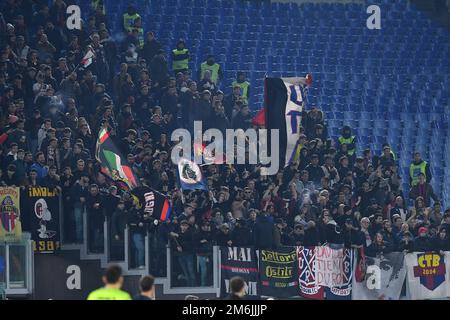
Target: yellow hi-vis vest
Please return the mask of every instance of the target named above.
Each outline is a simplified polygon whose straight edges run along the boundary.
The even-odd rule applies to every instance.
[[[128,15],[130,14],[126,13],[124,14],[123,15],[123,23],[125,30],[129,31],[129,28],[132,28],[134,24],[134,21],[141,16],[137,13],[136,13],[132,15]]]
[[[208,70],[211,72],[211,79],[216,85],[219,76],[219,72],[220,66],[217,62],[212,65],[207,64],[207,62],[203,62],[201,65],[201,79],[203,79],[205,71]]]
[[[350,138],[345,138],[342,136],[338,138],[341,145],[346,144],[352,144],[354,142],[355,136],[351,136]],[[355,148],[351,149],[348,149],[347,152],[348,155],[351,156],[355,153]]]
[[[422,161],[421,163],[417,165],[413,163],[410,166],[410,175],[412,182],[412,186],[414,186],[418,184],[418,178],[421,172],[422,173],[425,175],[426,178],[426,167],[427,163],[426,161]]]
[[[241,93],[242,97],[246,100],[248,99],[248,89],[250,85],[251,84],[247,81],[243,81],[245,82],[240,83],[236,81],[233,81],[232,85],[233,89],[235,86],[239,86],[241,89]]]
[[[189,58],[188,60],[188,58],[180,60],[175,60],[175,57],[180,55],[184,55],[189,53],[189,50],[185,48],[181,50],[175,49],[172,51],[174,56],[173,58],[174,58],[172,62],[172,69],[175,70],[188,69]]]

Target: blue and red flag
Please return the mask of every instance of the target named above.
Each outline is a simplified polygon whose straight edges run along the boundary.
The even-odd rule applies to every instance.
[[[163,222],[167,220],[170,216],[171,212],[171,208],[170,203],[167,197],[161,193],[147,186],[140,186],[135,188],[130,191],[133,198],[139,209],[143,211],[143,213],[151,216]]]

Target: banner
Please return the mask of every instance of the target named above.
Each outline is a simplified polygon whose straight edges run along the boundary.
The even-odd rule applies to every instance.
[[[445,255],[440,255],[436,253],[427,252],[425,253],[408,253],[405,258],[407,270],[407,283],[411,300],[424,299],[436,299],[450,297],[450,269],[449,264],[450,252],[446,252]]]
[[[56,192],[56,189],[50,189],[46,187],[29,187],[26,192],[24,201],[26,207],[26,211],[30,213],[31,219],[31,229],[32,239],[34,242],[34,253],[53,253],[60,248],[60,223],[59,198]]]
[[[315,269],[316,265],[315,256],[316,252],[315,247],[297,247],[297,251],[299,271],[299,283],[300,295],[306,298],[315,299],[324,299],[324,288],[317,285],[316,280],[316,273]]]
[[[259,257],[260,283],[260,295],[282,298],[284,298],[298,295],[298,278],[297,255],[296,251],[294,247],[281,247],[275,251],[261,250]]]
[[[343,286],[343,249],[333,249],[327,246],[315,246],[316,253],[315,254],[316,263],[315,274],[316,284],[320,286],[331,287]]]
[[[352,287],[354,264],[354,251],[351,249],[342,249],[342,284],[333,286],[325,288],[325,295],[327,300],[351,300],[352,296]]]
[[[22,230],[20,212],[20,188],[16,187],[0,187],[0,241],[11,242],[20,241],[22,234]]]
[[[361,261],[363,261],[360,269],[361,271],[361,277],[354,276],[353,285],[352,300],[399,300],[406,275],[406,269],[404,265],[404,252],[392,252],[375,258],[366,256]],[[362,256],[363,252],[359,251],[358,250],[357,255]]]
[[[236,276],[243,278],[246,283],[246,291],[248,296],[257,296],[258,294],[257,290],[258,280],[258,270],[256,254],[255,250],[253,248],[235,247],[220,247],[221,255],[221,262],[220,266],[221,272],[221,293],[223,297],[230,292],[230,287],[229,285],[230,279]]]

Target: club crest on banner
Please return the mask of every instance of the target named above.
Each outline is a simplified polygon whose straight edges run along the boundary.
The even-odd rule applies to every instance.
[[[417,266],[414,266],[413,270],[414,272],[414,276],[420,278],[420,283],[425,287],[430,290],[434,290],[445,281],[446,265],[445,267],[444,257],[438,254],[432,253],[417,254]]]
[[[52,219],[52,215],[49,209],[46,201],[42,198],[41,198],[36,201],[34,208],[34,211],[36,216],[39,220],[39,225],[38,234],[39,238],[44,239],[48,239],[52,238],[56,235],[56,231],[47,230],[47,223],[51,221]]]
[[[18,214],[19,210],[18,209],[14,204],[14,202],[10,196],[6,196],[2,202],[0,206],[0,212],[1,222],[3,227],[7,232],[11,232],[15,229],[16,223],[16,219],[18,218]]]

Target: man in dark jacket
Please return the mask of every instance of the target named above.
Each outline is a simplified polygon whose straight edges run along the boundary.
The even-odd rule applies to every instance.
[[[303,246],[304,244],[304,239],[305,233],[304,228],[302,224],[296,224],[294,227],[293,231],[290,233],[289,238],[290,238],[289,245],[292,246]]]
[[[437,234],[432,240],[433,245],[433,249],[440,253],[441,255],[444,254],[444,251],[450,251],[450,240],[446,232],[446,229],[442,228],[441,228]]]
[[[228,223],[223,223],[220,227],[218,231],[215,236],[215,240],[217,245],[220,246],[233,246],[234,244],[233,245],[232,235],[230,231],[230,227]]]
[[[275,227],[274,222],[269,218],[268,212],[264,211],[261,215],[257,217],[257,221],[256,221],[253,232],[254,240],[255,247],[259,249],[271,249],[275,247],[275,238],[274,240]]]
[[[363,234],[362,236],[360,229],[356,227],[355,226],[352,219],[351,218],[347,218],[345,222],[345,224],[342,230],[342,232],[344,240],[344,244],[346,248],[359,248],[363,247],[365,238]]]
[[[178,232],[171,232],[170,235],[172,238],[172,243],[176,250],[177,254],[177,258],[182,270],[187,286],[191,287],[195,286],[194,254],[194,250],[195,236],[193,231],[189,224],[186,220],[180,221],[180,228]]]
[[[73,222],[74,239],[76,243],[83,243],[83,212],[85,208],[87,195],[88,195],[89,177],[85,174],[83,174],[70,189],[70,199],[72,203],[73,207],[73,216],[71,217]]]
[[[133,267],[140,269],[145,269],[145,243],[144,241],[147,228],[146,223],[144,217],[144,213],[142,208],[137,208],[136,204],[130,211],[128,219],[128,224],[130,228],[130,232],[132,241],[132,247],[134,255],[134,263]]]
[[[428,229],[425,227],[420,227],[418,231],[418,235],[414,240],[414,250],[417,251],[422,252],[426,252],[432,250],[433,248],[431,239],[428,236]]]
[[[322,226],[321,230],[322,232],[321,239],[323,243],[340,244],[344,244],[343,236],[341,233],[341,229],[337,223],[336,223],[332,217],[332,216],[327,213],[326,212],[323,216],[322,221]]]
[[[150,31],[148,33],[147,31],[147,36],[146,41],[143,47],[141,54],[145,59],[146,61],[150,62],[158,53],[161,48],[162,48],[160,43],[159,42],[155,37],[154,32]]]
[[[419,196],[423,197],[425,206],[427,207],[431,206],[431,199],[435,200],[433,201],[438,201],[438,198],[434,192],[433,187],[427,182],[424,174],[420,173],[419,175],[418,182],[416,185],[411,188],[409,195],[410,199],[415,200]]]
[[[89,188],[89,193],[86,200],[86,206],[88,221],[89,241],[89,245],[90,251],[94,253],[98,253],[102,252],[103,248],[103,225],[105,217],[103,212],[104,206],[104,200],[99,191],[97,184],[92,184]]]
[[[232,127],[235,129],[240,129],[247,130],[251,125],[252,116],[250,114],[248,105],[243,104],[238,114],[237,112],[233,118],[232,116]]]
[[[236,221],[235,228],[234,228],[231,236],[232,240],[233,246],[244,247],[251,246],[252,244],[252,239],[250,230],[247,226],[245,220],[241,219],[237,219]]]
[[[153,57],[153,58],[150,62],[149,69],[151,77],[155,84],[155,86],[162,87],[164,87],[167,81],[169,74],[167,65],[167,61],[164,54],[164,49],[163,51],[162,49],[158,51],[157,55]]]
[[[319,164],[319,155],[314,153],[311,157],[311,162],[305,169],[309,174],[309,180],[313,182],[316,187],[320,186],[322,177],[326,176],[322,168]]]
[[[201,225],[201,229],[196,235],[196,250],[197,258],[199,266],[200,278],[200,285],[203,287],[208,285],[208,278],[211,273],[211,262],[213,239],[211,231],[211,227],[209,221],[204,220]]]
[[[110,256],[113,261],[120,260],[118,261],[124,260],[124,232],[127,222],[127,212],[125,209],[125,205],[124,201],[120,200],[117,204],[115,211],[112,213],[111,222],[110,227],[111,225],[111,233],[112,237],[111,242],[111,249]]]

